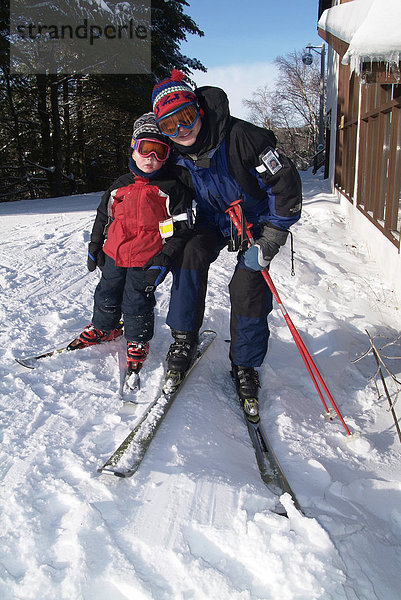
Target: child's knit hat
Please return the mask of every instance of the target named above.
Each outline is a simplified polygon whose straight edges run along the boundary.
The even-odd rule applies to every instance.
[[[155,139],[161,141],[165,143],[169,143],[169,139],[161,133],[156,124],[155,115],[151,112],[145,114],[140,117],[134,122],[133,129],[132,139],[131,143],[131,147],[134,147],[134,143],[136,139],[146,138]]]

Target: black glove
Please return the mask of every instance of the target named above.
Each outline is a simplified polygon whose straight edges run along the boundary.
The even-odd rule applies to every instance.
[[[91,272],[95,270],[97,266],[100,267],[104,266],[105,261],[105,257],[104,253],[102,249],[103,245],[95,242],[90,242],[88,247],[88,251],[87,266],[89,271]]]
[[[156,287],[163,282],[171,268],[171,258],[163,252],[160,252],[154,256],[142,267],[146,271],[145,276],[146,281],[148,285],[145,290],[147,292],[154,292]]]
[[[285,244],[288,235],[288,231],[276,229],[265,225],[262,234],[250,248],[244,253],[245,265],[246,267],[255,271],[262,270],[268,266],[273,258],[278,253],[280,246]]]

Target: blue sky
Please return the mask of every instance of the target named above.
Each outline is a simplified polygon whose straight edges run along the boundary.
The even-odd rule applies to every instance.
[[[240,1],[218,0],[188,0],[190,7],[184,7],[184,12],[192,17],[199,27],[205,33],[205,37],[188,36],[188,40],[181,45],[182,54],[199,59],[209,71],[205,75],[194,71],[193,78],[197,85],[216,85],[223,88],[229,94],[231,113],[244,119],[248,115],[242,104],[242,98],[251,98],[253,91],[274,81],[275,69],[273,62],[278,55],[283,55],[294,50],[301,50],[308,43],[318,46],[324,41],[317,35],[317,22],[318,0],[252,0]]]

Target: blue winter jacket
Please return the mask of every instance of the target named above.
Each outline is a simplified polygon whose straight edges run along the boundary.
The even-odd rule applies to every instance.
[[[189,174],[195,194],[197,214],[196,222],[201,225],[218,227],[226,237],[230,232],[230,218],[225,211],[232,202],[241,198],[243,210],[248,221],[254,225],[266,224],[275,229],[286,230],[300,218],[302,195],[300,177],[292,162],[284,156],[279,155],[283,168],[274,175],[267,171],[260,173],[255,169],[261,165],[260,155],[275,147],[276,142],[274,134],[270,131],[230,116],[227,97],[222,89],[211,87],[204,87],[195,91],[204,114],[202,118],[202,128],[193,147],[187,148],[174,144],[180,153],[176,159],[177,164],[185,168]]]

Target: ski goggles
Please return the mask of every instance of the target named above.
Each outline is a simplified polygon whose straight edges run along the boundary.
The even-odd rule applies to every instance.
[[[164,134],[170,137],[177,137],[178,133],[179,127],[183,127],[187,129],[191,129],[195,125],[200,113],[198,108],[193,104],[191,103],[178,108],[167,116],[163,117],[156,121],[159,128]]]
[[[171,149],[169,145],[164,142],[152,139],[144,138],[140,139],[136,139],[132,138],[131,147],[136,151],[137,151],[140,156],[144,158],[149,157],[152,153],[158,161],[163,162],[167,160],[169,156]]]

